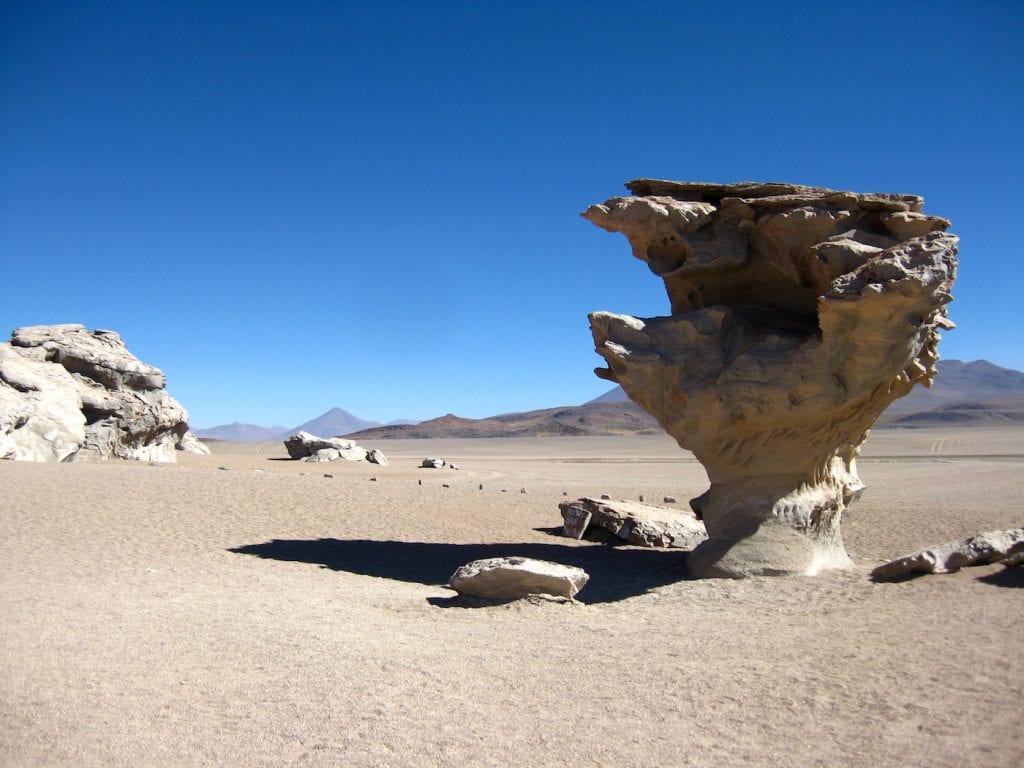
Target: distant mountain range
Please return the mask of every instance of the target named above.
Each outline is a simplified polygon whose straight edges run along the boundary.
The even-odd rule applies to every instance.
[[[655,420],[627,398],[620,386],[582,405],[541,409],[522,413],[510,413],[482,419],[467,419],[450,414],[423,422],[398,422],[386,425],[363,420],[339,408],[333,408],[320,416],[292,429],[236,423],[195,431],[199,437],[224,440],[263,441],[282,439],[300,430],[323,436],[351,435],[360,439],[467,437],[508,437],[614,435],[656,433],[661,431]],[[1000,367],[984,360],[971,362],[950,360],[938,362],[939,373],[931,390],[918,386],[906,397],[896,401],[879,420],[877,427],[983,426],[1024,425],[1024,372]]]
[[[973,426],[1024,425],[1024,372],[1001,367],[984,360],[969,362],[950,360],[938,362],[938,373],[932,388],[915,387],[909,395],[894,402],[879,420],[879,426],[923,427],[928,426]]]
[[[317,417],[293,428],[279,427],[265,427],[249,424],[235,423],[204,429],[194,430],[195,434],[202,438],[233,441],[262,441],[281,440],[300,431],[305,431],[320,436],[345,435],[367,429],[384,426],[380,422],[366,421],[355,416],[339,407],[334,407]],[[395,424],[409,424],[413,422],[405,421]]]

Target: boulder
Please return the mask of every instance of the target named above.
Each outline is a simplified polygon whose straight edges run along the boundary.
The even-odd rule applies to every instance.
[[[330,459],[326,458],[314,459],[318,461],[335,460],[340,458],[352,461],[362,461],[367,459],[367,451],[359,446],[353,441],[340,438],[323,438],[304,431],[301,431],[285,439],[284,444],[289,454],[292,459],[302,459],[316,455],[319,451],[327,449],[336,451],[337,455]]]
[[[972,537],[932,547],[894,560],[877,567],[872,572],[872,578],[877,581],[899,581],[926,574],[954,573],[964,567],[997,563],[1001,562],[1012,566],[1019,565],[1024,559],[1024,528],[985,532]]]
[[[425,458],[421,463],[421,468],[441,468],[445,467],[447,463],[445,459],[441,458]]]
[[[367,452],[366,460],[372,463],[385,466],[389,463],[383,452],[378,449],[372,449]]]
[[[186,410],[166,392],[163,372],[131,355],[118,333],[106,330],[87,331],[81,324],[24,327],[14,330],[10,343],[0,344],[0,458],[36,461],[66,461],[115,458],[168,462],[175,462],[176,450],[208,452],[207,448],[189,436]]]
[[[596,375],[620,384],[630,399],[650,413],[675,440],[703,462],[711,487],[691,504],[710,536],[687,560],[693,576],[815,574],[823,569],[851,567],[839,530],[843,512],[864,490],[854,462],[872,424],[892,401],[907,394],[918,383],[929,386],[936,372],[940,331],[953,328],[946,311],[956,270],[957,237],[944,231],[949,221],[922,213],[923,199],[912,195],[858,193],[779,183],[708,184],[641,179],[626,184],[633,195],[590,206],[582,215],[600,228],[627,236],[632,253],[663,281],[670,307],[664,316],[649,319],[598,311],[589,316],[596,350],[606,363]]]
[[[337,460],[341,458],[340,452],[335,448],[321,448],[313,453],[313,454],[305,458],[305,462],[327,462]]]
[[[582,510],[590,515],[589,524],[603,528],[630,544],[647,547],[666,547],[692,549],[707,539],[707,533],[704,525],[693,512],[632,501],[597,500],[585,497],[573,502],[563,502],[558,505],[567,526],[582,516],[575,510]]]
[[[177,444],[177,449],[182,452],[200,455],[207,455],[211,454],[210,448],[204,443],[192,432],[188,431]]]
[[[474,561],[457,569],[449,580],[449,586],[460,594],[498,600],[514,600],[536,594],[547,595],[572,599],[588,583],[589,575],[583,570],[576,567],[522,557],[500,557]]]

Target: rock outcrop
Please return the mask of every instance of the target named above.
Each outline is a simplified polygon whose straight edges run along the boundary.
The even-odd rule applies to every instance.
[[[1024,559],[1024,527],[1009,530],[984,532],[972,537],[928,548],[913,554],[905,556],[876,567],[871,574],[874,581],[899,581],[927,574],[954,573],[964,567],[1004,562],[1008,565],[1019,565]]]
[[[175,462],[176,450],[209,454],[209,449],[188,432],[187,411],[165,391],[165,376],[159,369],[141,362],[129,352],[117,332],[103,330],[89,331],[81,325],[28,326],[14,331],[10,343],[0,344],[0,458],[35,461],[64,461],[115,458]]]
[[[586,521],[575,538],[582,536],[588,526],[597,526],[610,532],[627,543],[647,547],[667,547],[692,549],[707,539],[706,526],[691,512],[632,501],[597,500],[585,497],[575,501],[559,503],[560,512],[568,527],[581,518]],[[574,510],[582,510],[583,516]]]
[[[953,328],[945,313],[956,268],[957,237],[945,232],[949,221],[922,213],[923,199],[912,195],[862,194],[787,184],[749,183],[727,185],[638,180],[626,184],[635,196],[614,198],[581,214],[605,230],[624,233],[637,257],[665,282],[671,315],[645,319],[599,311],[589,316],[596,349],[608,364],[596,374],[621,384],[627,395],[705,465],[711,485],[708,491],[690,503],[711,537],[689,557],[694,576],[733,576],[810,573],[849,565],[839,526],[844,511],[863,491],[854,461],[871,425],[887,406],[918,383],[929,385],[936,369],[939,330]]]
[[[341,459],[352,461],[361,461],[365,460],[380,464],[388,463],[379,451],[370,452],[356,444],[354,441],[342,438],[323,438],[304,431],[300,431],[283,441],[291,459],[304,459],[311,462],[335,461]],[[370,453],[376,454],[371,459]]]
[[[541,560],[521,557],[500,557],[474,561],[457,569],[449,580],[449,586],[460,594],[496,600],[513,600],[535,595],[548,595],[572,599],[588,583],[589,575],[582,569]]]

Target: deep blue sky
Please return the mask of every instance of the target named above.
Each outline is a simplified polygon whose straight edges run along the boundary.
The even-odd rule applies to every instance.
[[[1019,2],[820,3],[772,2],[96,2],[0,2],[0,335],[22,325],[72,322],[119,331],[137,357],[162,368],[198,428],[234,421],[293,426],[337,404],[366,419],[427,418],[451,411],[470,417],[587,401],[610,388],[590,372],[601,361],[594,353],[585,315],[599,309],[651,317],[668,310],[661,283],[630,255],[625,238],[602,232],[577,216],[587,205],[623,193],[622,183],[636,176],[705,181],[778,180],[856,190],[916,193],[961,236],[961,269],[943,356],[1024,369],[1024,266],[1020,243],[1024,156],[1024,6]]]

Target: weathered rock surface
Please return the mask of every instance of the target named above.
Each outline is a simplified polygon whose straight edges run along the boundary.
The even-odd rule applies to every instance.
[[[362,461],[367,459],[367,450],[357,445],[354,441],[341,438],[323,438],[304,431],[300,431],[284,440],[284,444],[291,458],[317,462],[343,459],[351,461]]]
[[[389,462],[383,452],[378,449],[372,449],[367,452],[366,460],[372,463],[384,466],[388,465]]]
[[[539,594],[572,599],[588,582],[589,576],[583,569],[525,557],[501,557],[474,561],[457,569],[449,580],[449,586],[460,594],[499,600],[512,600]]]
[[[854,461],[872,423],[892,401],[934,377],[940,329],[953,328],[945,313],[956,268],[957,238],[944,231],[949,221],[922,213],[923,199],[912,195],[862,194],[787,184],[747,183],[727,185],[644,180],[627,183],[634,196],[613,198],[582,213],[593,224],[627,236],[634,254],[665,282],[671,315],[645,319],[599,311],[589,316],[596,349],[608,364],[596,374],[615,382],[685,448],[693,452],[709,472],[710,489],[690,504],[705,523],[710,538],[690,556],[691,571],[698,576],[806,574],[849,565],[839,526],[844,511],[863,491]]]
[[[446,460],[442,458],[425,458],[421,463],[421,468],[444,468],[447,464]]]
[[[116,458],[174,462],[177,450],[209,454],[209,450],[188,432],[187,411],[165,391],[165,377],[159,369],[141,362],[129,352],[117,332],[101,330],[89,331],[81,325],[67,325],[22,327],[13,332],[10,343],[0,344],[0,458],[35,461],[62,461]]]
[[[964,567],[1004,562],[1008,565],[1018,565],[1024,558],[1024,527],[1010,530],[985,532],[972,537],[928,548],[916,553],[899,558],[877,567],[872,572],[872,578],[877,581],[898,581],[926,574],[954,573]]]
[[[571,510],[576,507],[590,514],[589,524],[604,528],[629,544],[648,547],[667,547],[692,549],[708,538],[704,524],[691,512],[638,502],[601,500],[585,497],[575,501],[558,503],[564,521],[570,521],[573,516]]]

